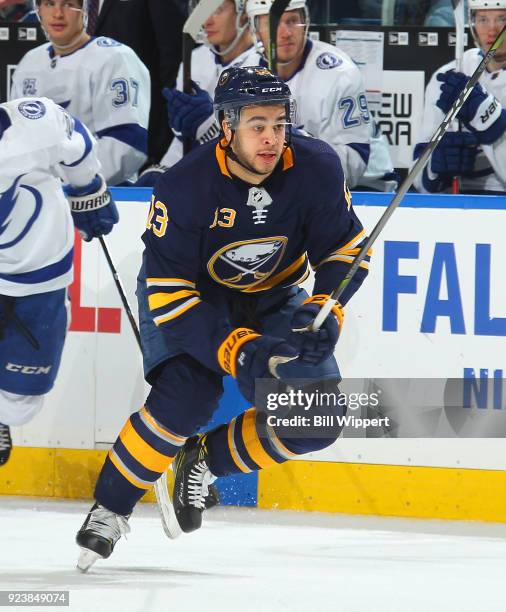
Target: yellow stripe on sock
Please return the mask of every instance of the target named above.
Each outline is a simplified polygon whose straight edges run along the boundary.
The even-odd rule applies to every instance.
[[[147,485],[135,479],[129,472],[124,469],[123,465],[119,462],[114,454],[111,449],[108,454],[108,456],[116,468],[126,480],[136,487],[140,489],[146,490],[150,489],[152,485]]]
[[[136,459],[142,466],[151,471],[162,473],[166,470],[174,456],[168,456],[161,453],[152,448],[135,430],[132,425],[130,420],[128,420],[120,434],[119,438],[132,457]]]
[[[244,444],[248,453],[255,463],[261,468],[265,468],[278,464],[264,449],[259,438],[256,428],[256,408],[250,408],[245,412],[242,427],[242,435]]]

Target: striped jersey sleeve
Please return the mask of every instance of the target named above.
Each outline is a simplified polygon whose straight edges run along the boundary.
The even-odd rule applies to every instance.
[[[354,259],[367,239],[363,226],[353,210],[351,194],[347,186],[341,166],[337,157],[329,155],[322,160],[320,188],[312,207],[307,213],[306,236],[310,261],[315,273],[314,295],[329,294],[336,288],[347,274]],[[361,285],[368,273],[371,251],[369,251],[352,281],[348,284],[340,299],[342,305],[346,304]]]
[[[186,224],[179,214],[178,206],[184,206],[173,192],[168,198],[155,190],[148,219],[146,231],[143,236],[145,251],[146,286],[149,310],[154,322],[165,334],[170,346],[190,355],[212,370],[223,373],[217,358],[218,348],[232,330],[227,318],[212,305],[201,299],[196,283],[198,276],[202,229],[195,223]]]

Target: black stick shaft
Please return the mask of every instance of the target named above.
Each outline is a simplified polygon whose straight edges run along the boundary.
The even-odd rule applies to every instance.
[[[107,245],[103,236],[99,236],[99,240],[113,277],[116,286],[131,326],[139,347],[142,352],[140,333],[127,298],[116,268],[112,259]]]

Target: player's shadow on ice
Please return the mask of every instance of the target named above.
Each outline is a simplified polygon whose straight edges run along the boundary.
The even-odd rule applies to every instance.
[[[41,589],[46,590],[57,589],[68,590],[92,587],[120,586],[126,589],[136,589],[143,588],[188,586],[183,578],[216,579],[243,579],[248,576],[236,574],[217,573],[177,570],[167,567],[153,567],[149,566],[127,567],[129,568],[94,565],[86,574],[82,574],[77,569],[47,571],[42,574],[38,572],[4,572],[0,580],[0,588],[6,588],[2,584],[9,585],[9,589]],[[135,580],[136,575],[139,579]]]

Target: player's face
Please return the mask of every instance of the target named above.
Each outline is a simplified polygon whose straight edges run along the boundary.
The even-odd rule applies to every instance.
[[[41,22],[51,41],[57,45],[66,45],[72,42],[83,30],[83,14],[81,2],[78,0],[42,0],[39,7],[39,15]]]
[[[474,14],[474,25],[476,33],[482,49],[487,52],[503,28],[506,24],[506,10],[477,10]],[[495,60],[501,62],[506,60],[506,43],[505,41],[496,53]]]
[[[302,52],[305,40],[305,26],[302,11],[298,10],[284,12],[280,20],[277,32],[277,57],[280,62],[285,63],[292,61]],[[269,38],[269,20],[268,15],[262,15],[257,18],[257,30],[265,49],[267,49]]]
[[[256,172],[267,176],[273,171],[281,156],[284,148],[286,128],[286,113],[283,105],[271,105],[267,106],[254,106],[242,108],[240,120],[232,145],[234,152],[245,165],[255,169]],[[225,135],[229,141],[231,137],[231,131],[227,127]]]
[[[236,18],[235,3],[231,0],[225,0],[215,12],[209,18],[204,25],[204,30],[209,43],[219,48],[225,48],[231,44],[234,40],[236,35]]]

